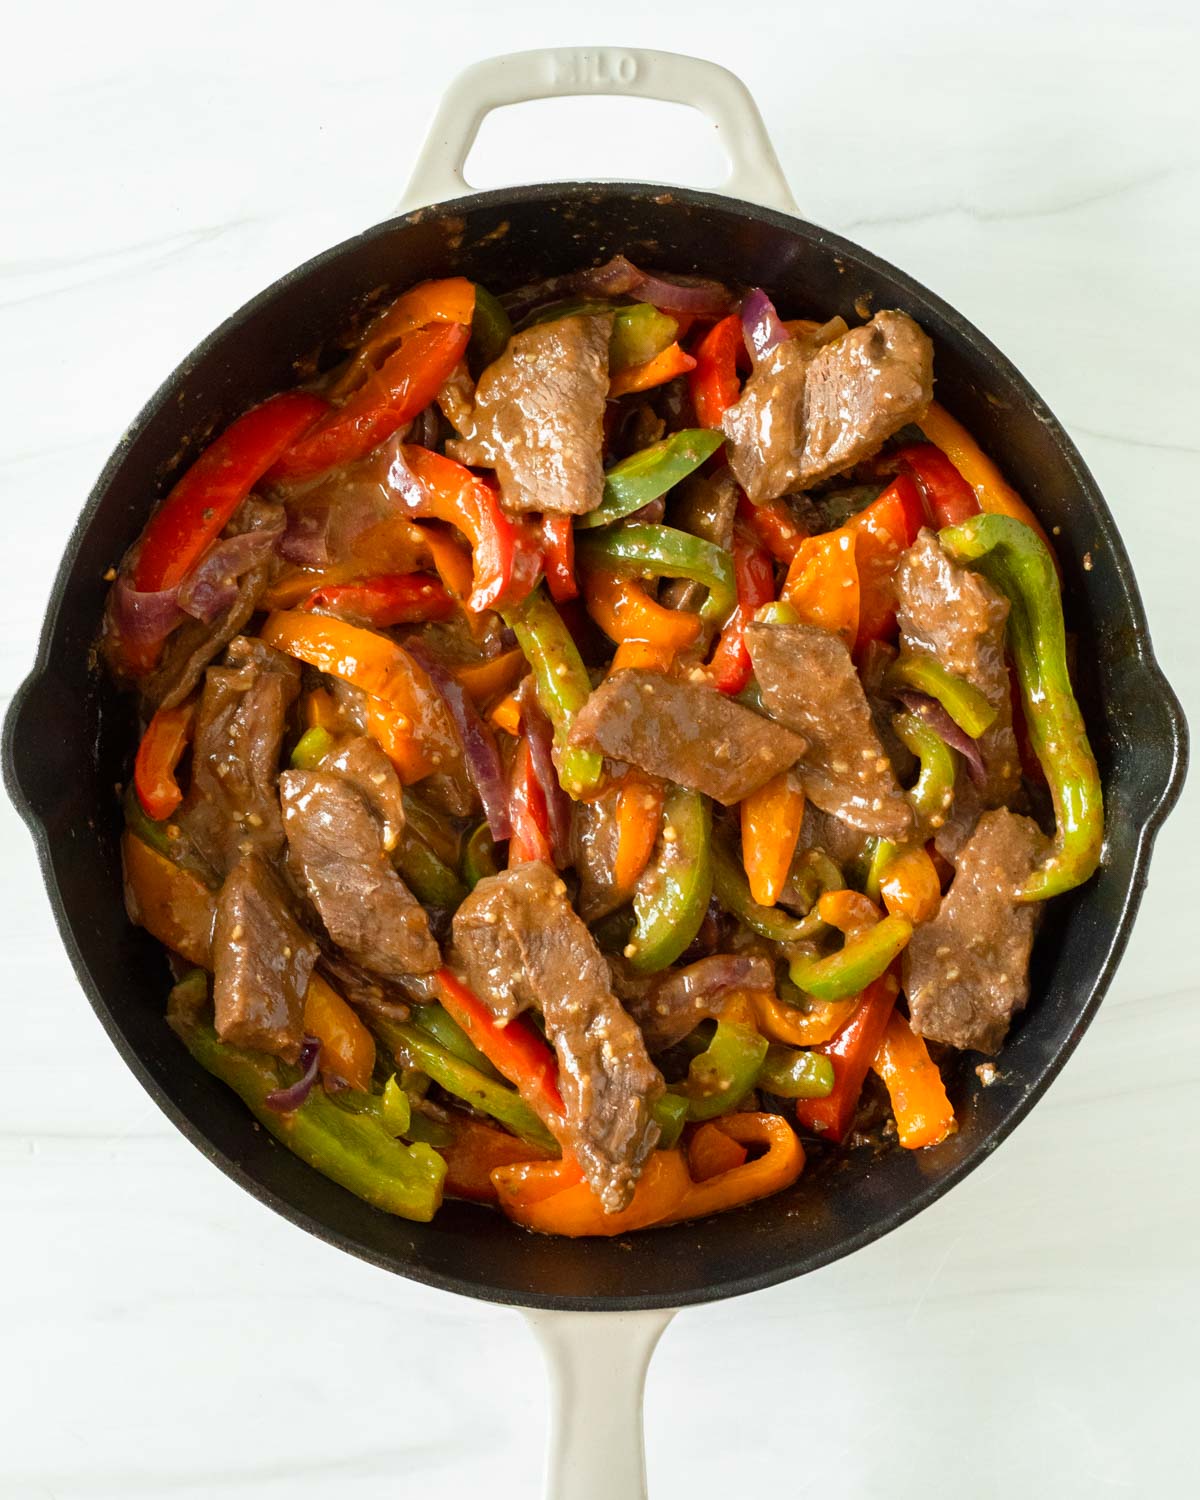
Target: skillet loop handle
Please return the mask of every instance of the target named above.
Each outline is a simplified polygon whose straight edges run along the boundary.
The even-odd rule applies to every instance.
[[[471,193],[462,170],[484,118],[495,109],[532,100],[588,94],[646,98],[688,105],[706,115],[715,127],[732,168],[719,192],[793,215],[798,210],[754,99],[742,81],[726,68],[710,61],[663,51],[609,48],[548,48],[510,54],[477,62],[458,76],[447,90],[416,164],[398,213]]]
[[[646,1374],[653,1352],[674,1310],[629,1313],[526,1312],[525,1316],[544,1349],[551,1400],[551,1417],[544,1492],[545,1500],[647,1500],[642,1403]]]

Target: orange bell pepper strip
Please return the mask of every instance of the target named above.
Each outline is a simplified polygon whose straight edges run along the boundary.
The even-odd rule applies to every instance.
[[[304,1001],[303,1022],[305,1033],[318,1039],[321,1044],[321,1071],[324,1078],[336,1077],[358,1091],[370,1091],[376,1055],[374,1037],[347,1002],[315,971],[310,978]]]
[[[880,876],[880,895],[889,914],[904,916],[914,924],[926,922],[936,915],[941,902],[941,885],[937,869],[925,848],[917,847],[900,852],[884,866]]]
[[[548,1044],[519,1017],[502,1026],[478,997],[447,968],[442,968],[435,976],[441,1003],[477,1047],[553,1130],[565,1107],[557,1083],[557,1059]]]
[[[859,582],[859,617],[854,648],[857,655],[870,643],[894,635],[896,623],[895,597],[892,580],[902,553],[915,542],[918,532],[926,522],[924,503],[914,480],[908,474],[901,474],[870,505],[849,520],[844,529],[855,538],[855,561]]]
[[[437,522],[413,523],[429,553],[430,559],[447,592],[462,604],[470,598],[473,586],[473,568],[471,552],[451,526]]]
[[[470,326],[457,323],[438,323],[416,330],[406,337],[372,377],[287,449],[270,470],[269,478],[276,481],[294,481],[364,457],[432,402],[443,383],[462,357],[470,338]]]
[[[1009,515],[1034,529],[1054,557],[1052,544],[1033,511],[1004,477],[998,466],[984,452],[966,428],[937,403],[933,402],[918,422],[926,437],[945,453],[964,480],[972,487],[984,512]]]
[[[301,701],[301,717],[305,728],[321,728],[331,733],[336,733],[343,727],[340,710],[331,693],[325,688],[315,688],[305,693]]]
[[[762,906],[775,906],[786,884],[800,834],[805,808],[805,796],[801,785],[785,771],[745,797],[740,805],[741,840],[743,864],[753,900]]]
[[[183,794],[174,773],[192,735],[197,705],[194,700],[170,709],[159,709],[151,719],[137,750],[134,768],[134,786],[142,808],[152,820],[161,821],[169,817],[182,802]]]
[[[655,388],[695,369],[697,361],[684,351],[678,342],[674,342],[662,351],[643,363],[628,367],[615,373],[610,380],[609,397],[614,398]]]
[[[804,1010],[784,1002],[767,992],[755,992],[749,996],[757,1029],[770,1040],[795,1047],[814,1047],[831,1040],[841,1029],[857,1007],[857,996],[844,1001],[814,1002],[811,1009]]]
[[[695,1183],[701,1183],[744,1164],[748,1156],[746,1148],[717,1128],[714,1122],[708,1122],[699,1127],[687,1147],[687,1152],[690,1175]]]
[[[123,833],[121,843],[127,911],[132,921],[143,927],[167,947],[193,964],[207,968],[211,965],[210,951],[215,905],[213,893],[194,875],[126,829]]]
[[[553,1159],[551,1151],[521,1140],[506,1132],[465,1116],[454,1120],[454,1141],[448,1146],[438,1147],[438,1153],[448,1165],[444,1191],[449,1196],[476,1202],[497,1204],[498,1196],[491,1180],[491,1172],[497,1168],[532,1162],[541,1162]]]
[[[882,919],[882,914],[876,903],[862,893],[848,888],[822,892],[817,905],[818,913],[824,923],[840,931],[849,941],[867,931]]]
[[[743,1146],[766,1146],[765,1154],[691,1186],[681,1203],[659,1222],[668,1224],[718,1213],[780,1192],[798,1180],[805,1163],[804,1148],[788,1122],[777,1115],[765,1113],[734,1113],[711,1122],[711,1126]]]
[[[578,596],[579,588],[575,572],[575,554],[573,516],[546,514],[542,518],[541,526],[544,550],[543,563],[544,576],[552,598],[557,604]]]
[[[731,696],[742,692],[750,680],[752,665],[745,639],[746,628],[752,623],[756,610],[775,598],[775,571],[771,554],[739,528],[734,531],[732,548],[737,596],[737,605],[725,625],[709,662],[709,675],[718,690]]]
[[[610,665],[608,675],[629,668],[637,668],[668,673],[674,662],[676,653],[672,647],[634,640],[619,643]]]
[[[850,1130],[867,1073],[877,1052],[894,1007],[899,988],[895,975],[889,971],[873,982],[862,992],[850,1018],[832,1039],[817,1049],[832,1060],[835,1081],[833,1091],[825,1099],[797,1100],[796,1117],[800,1124],[826,1139],[840,1143]]]
[[[543,1203],[568,1189],[584,1183],[584,1174],[573,1154],[565,1151],[560,1159],[540,1161],[530,1160],[513,1164],[503,1173],[503,1182],[508,1196],[523,1207]],[[492,1185],[494,1190],[499,1186],[493,1178]]]
[[[695,349],[695,366],[688,379],[694,408],[700,425],[710,429],[721,429],[725,412],[739,401],[741,386],[738,374],[738,361],[744,357],[744,344],[740,316],[736,312],[720,320],[707,331]]]
[[[510,693],[496,704],[490,712],[489,717],[494,726],[515,737],[520,735],[521,717],[521,707],[515,696]]]
[[[676,652],[693,644],[699,637],[702,625],[699,615],[685,611],[668,609],[652,599],[635,578],[602,568],[590,567],[583,570],[582,580],[584,599],[589,614],[609,637],[618,643],[633,640],[641,641]]]
[[[887,1087],[897,1127],[900,1144],[908,1150],[939,1144],[957,1129],[955,1116],[939,1070],[930,1057],[924,1039],[914,1033],[908,1020],[897,1010],[891,1014],[871,1066]]]
[[[616,848],[613,864],[613,884],[618,891],[630,893],[651,858],[659,834],[666,789],[660,780],[630,773],[620,788],[615,802],[614,813],[617,833]]]
[[[490,1176],[502,1210],[513,1221],[538,1232],[569,1237],[613,1237],[662,1222],[684,1203],[693,1188],[682,1151],[654,1151],[647,1160],[629,1206],[618,1213],[606,1213],[585,1180],[547,1193],[547,1186],[556,1187],[571,1170],[571,1165],[551,1162],[497,1168]]]
[[[512,765],[509,811],[512,832],[508,845],[508,864],[510,869],[522,863],[541,861],[554,867],[545,794],[535,774],[527,740],[520,739]]]
[[[330,585],[317,589],[304,602],[301,608],[311,611],[352,616],[356,622],[379,628],[451,618],[457,606],[440,581],[419,573],[381,574],[351,583]]]
[[[776,560],[790,566],[807,534],[780,498],[754,504],[743,493],[738,500],[738,516]]]
[[[417,329],[436,323],[448,323],[469,326],[473,321],[476,301],[474,284],[462,276],[423,282],[401,295],[372,320],[352,360],[331,389],[334,398],[340,400],[366,383],[385,360],[406,337]]]
[[[515,647],[477,665],[464,665],[450,669],[452,674],[476,704],[486,706],[510,692],[527,670],[527,663],[521,648]]]
[[[860,606],[860,585],[855,553],[857,540],[854,533],[844,527],[802,540],[790,566],[782,590],[782,598],[794,608],[802,623],[816,626],[837,635],[852,650],[858,634]]]

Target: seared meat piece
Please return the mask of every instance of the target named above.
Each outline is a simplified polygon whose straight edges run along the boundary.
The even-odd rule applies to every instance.
[[[820,849],[842,868],[852,867],[863,855],[866,850],[869,836],[860,829],[838,817],[821,809],[809,799],[805,806],[799,845],[802,849]]]
[[[566,1109],[566,1147],[574,1151],[588,1180],[607,1212],[616,1212],[628,1205],[641,1168],[660,1135],[649,1111],[664,1089],[661,1075],[649,1060],[640,1032],[613,994],[606,962],[571,905],[565,886],[545,863],[533,861],[481,881],[454,916],[452,963],[499,1019],[510,1019],[531,1005],[541,1009],[560,1064],[559,1080]]]
[[[934,920],[916,928],[904,956],[904,986],[915,1032],[958,1048],[994,1054],[1003,1042],[1013,1015],[1024,1007],[1028,997],[1028,964],[1040,905],[1016,901],[1016,894],[1045,855],[1047,841],[1033,820],[1002,810],[984,813],[971,837],[959,850],[954,879]]]
[[[670,971],[624,995],[625,1006],[640,1028],[649,1053],[659,1052],[688,1036],[702,1021],[717,1015],[730,994],[736,991],[774,991],[775,981],[774,965],[765,955],[750,953],[738,955],[719,953],[699,960],[682,969]]]
[[[732,546],[734,524],[739,492],[727,470],[723,469],[713,476],[698,472],[688,477],[670,493],[666,523],[689,532],[728,551]],[[697,612],[707,596],[707,587],[693,579],[665,579],[659,587],[658,599],[664,606]]]
[[[244,856],[229,873],[218,896],[213,937],[215,1028],[221,1040],[297,1061],[303,1038],[304,997],[318,953],[317,945],[302,929],[291,912],[283,886],[262,857],[253,853]]]
[[[431,934],[426,913],[395,872],[386,853],[380,821],[356,786],[334,771],[289,771],[280,776],[280,794],[290,859],[334,942],[357,964],[390,980],[413,974],[429,974],[441,966],[439,949]]]
[[[322,762],[321,770],[335,772],[356,789],[379,820],[383,849],[389,853],[396,847],[405,824],[405,813],[401,783],[393,765],[376,741],[361,735],[348,741]]]
[[[595,922],[611,912],[628,899],[629,892],[621,892],[612,881],[619,837],[615,811],[621,791],[613,786],[593,800],[572,802],[571,807],[571,858],[580,882],[577,907],[585,922]]]
[[[846,646],[835,635],[813,626],[754,623],[747,630],[746,639],[764,703],[773,716],[806,737],[810,746],[798,769],[807,796],[818,807],[865,832],[900,841],[912,830],[912,811],[876,732],[865,693]]]
[[[805,489],[868,458],[895,432],[919,415],[932,399],[932,344],[916,323],[903,312],[882,311],[863,327],[855,328],[813,352],[811,341],[791,339],[777,345],[759,364],[747,382],[740,400],[725,416],[724,429],[730,441],[730,467],[752,502],[777,497],[792,488]]]
[[[584,514],[597,508],[603,497],[604,478],[602,464],[603,422],[608,389],[608,345],[612,327],[611,313],[572,316],[537,324],[513,336],[503,354],[483,371],[475,392],[474,431],[446,444],[446,452],[465,464],[494,467],[499,478],[503,504],[509,511]]]
[[[794,764],[806,751],[807,740],[703,684],[675,681],[651,670],[630,669],[618,672],[597,687],[575,719],[569,743],[597,748],[608,756],[731,805]]]
[[[895,576],[902,647],[910,653],[932,656],[944,668],[974,685],[997,711],[995,723],[977,740],[988,777],[981,796],[986,807],[1003,806],[1014,797],[1020,786],[1020,761],[1012,724],[1009,676],[1005,659],[1005,628],[1010,609],[1009,600],[981,575],[953,561],[942,548],[935,534],[927,528],[903,555]]]
[[[276,790],[279,761],[287,713],[299,692],[300,674],[298,663],[255,638],[238,637],[230,643],[222,666],[208,668],[196,722],[191,786],[177,822],[217,875],[224,876],[244,853],[259,852],[266,860],[277,856],[284,842]]]

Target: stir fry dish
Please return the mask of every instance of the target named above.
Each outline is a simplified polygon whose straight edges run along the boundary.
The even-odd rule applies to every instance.
[[[710,1215],[787,1189],[812,1151],[936,1147],[957,1128],[942,1072],[956,1051],[995,1055],[1029,993],[1029,962],[1042,903],[1090,878],[1102,854],[1100,782],[1069,674],[1058,565],[1038,521],[963,427],[933,400],[932,342],[904,311],[882,310],[860,326],[781,317],[764,291],[646,272],[622,258],[498,296],[460,276],[419,284],[361,321],[339,364],[243,414],[198,451],[114,573],[101,636],[104,661],[140,706],[142,730],[122,808],[127,911],[170,952],[169,1025],[199,1064],[235,1091],[264,1128],[316,1170],[383,1211],[428,1222],[447,1196],[490,1204],[527,1229],[568,1236],[613,1235]]]

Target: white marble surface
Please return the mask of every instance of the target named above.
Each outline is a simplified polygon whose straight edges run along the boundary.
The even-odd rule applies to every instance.
[[[60,546],[95,474],[128,419],[177,359],[232,308],[284,270],[391,208],[443,83],[460,64],[496,51],[594,38],[707,53],[739,71],[756,92],[803,210],[902,265],[958,305],[1014,357],[1073,433],[1108,496],[1138,568],[1162,662],[1196,717],[1200,686],[1196,639],[1196,326],[1200,323],[1199,32],[1193,3],[782,5],[776,0],[658,5],[610,0],[589,25],[560,3],[359,4],[78,4],[26,5],[7,14],[0,115],[3,252],[0,267],[0,457],[8,564],[0,604],[0,685],[5,701],[27,667]],[[648,1389],[649,1468],[655,1500],[779,1493],[872,1500],[1193,1493],[1200,1298],[1195,1110],[1200,988],[1194,957],[1198,796],[1195,784],[1162,838],[1142,919],[1107,1004],[1062,1078],[1017,1135],[959,1190],[891,1237],[804,1282],[680,1317],[662,1341]],[[533,1500],[545,1405],[537,1351],[518,1316],[394,1280],[292,1230],[224,1179],[166,1124],[109,1047],[60,953],[24,829],[0,807],[6,1035],[11,1056],[0,1098],[0,1491],[5,1500],[130,1500],[170,1496],[366,1500],[431,1493]],[[590,102],[543,106],[495,123],[474,161],[476,182],[624,173],[711,182],[718,161],[700,126],[674,110]]]

